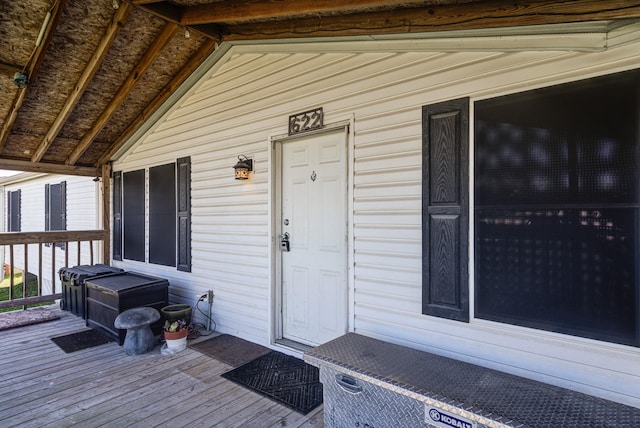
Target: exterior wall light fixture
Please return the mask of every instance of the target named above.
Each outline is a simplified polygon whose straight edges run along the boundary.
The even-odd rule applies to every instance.
[[[243,155],[238,156],[238,161],[234,167],[235,173],[235,180],[247,180],[249,177],[249,173],[253,171],[253,160],[248,158]]]

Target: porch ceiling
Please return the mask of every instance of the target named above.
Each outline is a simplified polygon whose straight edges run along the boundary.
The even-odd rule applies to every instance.
[[[3,0],[0,5],[0,164],[0,169],[98,176],[100,169],[189,75],[224,41],[238,41],[415,33],[634,18],[640,17],[640,0],[531,0],[527,1],[501,0],[295,0],[184,0],[166,1],[144,0],[25,0],[20,2]]]

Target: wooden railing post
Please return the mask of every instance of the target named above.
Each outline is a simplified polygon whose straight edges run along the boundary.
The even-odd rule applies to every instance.
[[[102,229],[107,232],[107,238],[102,241],[103,252],[102,256],[104,264],[110,264],[111,257],[110,242],[110,235],[111,185],[111,172],[112,168],[110,163],[105,163],[102,168],[102,175],[101,179],[102,189]]]
[[[23,279],[22,283],[23,287],[23,292],[22,297],[25,298],[29,297],[27,294],[28,289],[27,285],[28,281],[28,246],[29,245],[25,244],[23,245],[24,249],[24,260]],[[24,306],[23,304],[23,309],[27,309],[26,303]]]
[[[10,284],[9,291],[9,300],[13,300],[13,291],[15,274],[14,265],[14,248],[13,244],[11,244],[9,249],[10,255],[10,277],[9,286]]]

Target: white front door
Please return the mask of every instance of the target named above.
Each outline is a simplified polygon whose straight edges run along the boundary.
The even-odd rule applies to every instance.
[[[281,257],[281,292],[282,338],[313,346],[326,342],[345,333],[347,329],[347,266],[346,241],[347,234],[346,147],[347,138],[345,129],[280,142],[281,156],[281,215],[276,229],[280,235],[288,234],[288,252],[281,241],[278,245]]]

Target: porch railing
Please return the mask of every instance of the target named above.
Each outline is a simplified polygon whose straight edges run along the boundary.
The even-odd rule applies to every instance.
[[[104,262],[102,252],[94,250],[94,244],[104,244],[109,238],[107,230],[90,230],[84,231],[15,232],[0,233],[0,247],[4,252],[4,275],[9,277],[8,300],[0,300],[0,309],[10,307],[21,306],[25,309],[28,305],[62,298],[62,289],[57,271],[60,266],[71,266]],[[23,273],[22,284],[22,297],[16,298],[14,294],[16,271],[20,269]],[[37,279],[37,296],[27,296],[28,278],[35,274]],[[46,281],[48,286],[42,287]]]

